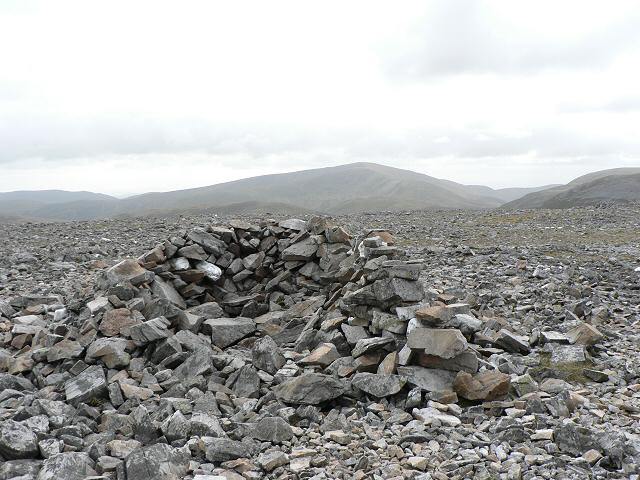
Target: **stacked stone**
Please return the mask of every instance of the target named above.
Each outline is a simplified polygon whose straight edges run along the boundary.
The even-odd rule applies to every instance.
[[[134,261],[126,260],[107,271],[101,285],[118,289],[126,288],[128,282],[137,285],[148,283],[153,294],[183,309],[217,301],[227,315],[253,318],[282,306],[291,306],[300,298],[312,292],[330,292],[341,285],[339,281],[353,273],[346,263],[350,250],[350,237],[342,228],[328,224],[326,219],[316,218],[309,222],[293,219],[278,222],[270,221],[257,225],[241,221],[231,221],[229,227],[213,226],[207,229],[197,229],[168,239]]]

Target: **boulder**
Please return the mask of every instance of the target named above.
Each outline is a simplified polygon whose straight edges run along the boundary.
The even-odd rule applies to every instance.
[[[172,284],[164,280],[158,276],[156,276],[154,281],[151,286],[151,289],[154,295],[155,295],[159,298],[165,299],[169,301],[178,307],[182,309],[186,309],[186,304],[184,300]]]
[[[274,388],[273,390],[278,399],[286,403],[297,404],[317,405],[326,401],[332,400],[339,397],[345,393],[346,387],[343,382],[331,376],[317,373],[307,373],[284,382]]]
[[[252,443],[237,441],[226,438],[204,437],[203,436],[202,441],[204,445],[204,450],[206,459],[212,462],[224,462],[245,457],[250,458],[256,453],[256,447]]]
[[[291,426],[281,417],[266,417],[257,422],[251,431],[251,436],[258,440],[274,443],[282,443],[291,440],[293,433]]]
[[[286,261],[307,261],[314,257],[318,249],[319,242],[315,236],[310,236],[291,245],[282,252],[282,258]]]
[[[88,454],[84,452],[65,452],[54,455],[45,460],[37,476],[37,480],[84,480],[90,477],[97,475],[94,462]]]
[[[257,369],[265,371],[270,374],[275,374],[286,362],[286,361],[278,346],[270,336],[267,336],[255,342],[252,348],[252,360],[253,364]]]
[[[407,346],[413,350],[419,350],[428,355],[435,356],[446,359],[451,359],[459,355],[468,349],[468,344],[463,334],[458,329],[444,329],[416,328],[407,335]]]
[[[510,385],[510,376],[496,370],[487,370],[474,375],[464,372],[459,372],[456,377],[453,384],[453,388],[457,395],[468,400],[493,400],[504,396],[508,393]]]
[[[67,381],[64,385],[66,400],[73,405],[83,402],[85,403],[89,400],[106,396],[107,392],[107,384],[105,374],[103,368],[97,364],[89,367],[76,376]]]
[[[322,343],[308,355],[297,362],[303,365],[316,365],[324,367],[328,366],[336,360],[341,357],[337,350],[336,346],[332,343]]]
[[[236,343],[242,339],[252,334],[256,329],[256,324],[254,320],[250,318],[240,317],[234,318],[218,318],[206,320],[203,324],[203,331],[210,334],[212,338],[212,343],[217,346],[224,349]]]
[[[358,340],[355,346],[352,351],[352,356],[356,358],[369,353],[380,349],[393,342],[395,340],[390,337],[371,337]]]
[[[0,423],[0,455],[8,460],[16,459],[33,458],[37,457],[39,452],[38,448],[37,437],[33,430],[24,423],[11,420],[6,420]]]
[[[357,373],[352,379],[351,384],[358,389],[370,395],[381,398],[394,395],[402,389],[406,381],[405,379],[397,375],[382,375],[371,373]]]
[[[160,316],[144,322],[133,325],[127,328],[126,333],[136,344],[141,346],[160,339],[169,337],[171,334],[168,329],[171,323],[168,319],[163,316]]]
[[[154,277],[153,273],[148,271],[141,266],[136,259],[125,259],[105,271],[99,281],[105,289],[115,285],[123,283],[130,283],[135,286],[152,281]]]
[[[453,390],[453,382],[457,373],[447,370],[426,368],[418,366],[398,366],[397,371],[398,375],[405,377],[407,382],[428,392],[441,392]]]
[[[58,342],[49,349],[47,353],[47,362],[53,362],[65,359],[70,359],[79,357],[84,350],[84,347],[77,341],[65,339]]]
[[[528,354],[530,351],[529,343],[527,338],[519,336],[505,329],[501,329],[496,333],[494,340],[494,344],[509,352],[515,353]]]
[[[144,480],[180,480],[185,477],[189,467],[190,453],[188,449],[180,449],[174,448],[166,444],[159,443],[154,445],[148,446],[135,450],[126,458],[125,465],[127,479]]]
[[[430,424],[436,421],[446,426],[452,427],[456,427],[462,424],[460,419],[453,415],[447,414],[431,407],[423,408],[422,409],[414,408],[412,412],[413,416],[418,420],[428,424]]]
[[[133,318],[129,309],[125,308],[118,308],[116,309],[110,310],[104,313],[102,320],[99,326],[99,331],[104,335],[108,337],[123,335],[125,331],[127,331],[129,327],[140,323],[140,321]]]
[[[105,338],[100,338],[95,341],[87,348],[86,359],[94,359],[98,358],[102,360],[108,368],[112,368],[113,369],[126,367],[130,361],[130,355],[125,350],[128,345],[128,341],[123,338]]]
[[[567,333],[570,343],[585,346],[593,346],[604,338],[603,334],[595,327],[587,323],[582,322]]]

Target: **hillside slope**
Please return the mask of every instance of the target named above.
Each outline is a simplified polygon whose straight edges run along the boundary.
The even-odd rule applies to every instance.
[[[627,180],[627,177],[632,177],[640,173],[640,168],[616,168],[593,172],[577,178],[565,185],[558,186],[541,191],[527,194],[502,206],[503,209],[563,208],[574,206],[592,204],[610,201],[628,201],[634,199],[634,179]]]

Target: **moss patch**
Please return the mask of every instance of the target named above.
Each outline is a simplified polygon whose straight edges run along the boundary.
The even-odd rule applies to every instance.
[[[593,368],[593,363],[588,361],[584,362],[574,362],[555,364],[551,363],[551,353],[540,353],[540,361],[539,366],[532,368],[529,373],[533,377],[538,380],[549,378],[559,378],[569,382],[573,382],[582,384],[591,383],[590,379],[584,375],[584,368]]]

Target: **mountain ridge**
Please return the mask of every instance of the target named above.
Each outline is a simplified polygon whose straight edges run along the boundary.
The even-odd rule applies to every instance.
[[[127,216],[160,215],[164,213],[223,210],[229,213],[251,209],[333,214],[346,214],[370,211],[399,211],[427,209],[474,209],[519,208],[523,199],[542,199],[541,203],[560,193],[587,182],[579,179],[594,180],[608,175],[601,172],[593,172],[564,185],[550,185],[535,187],[494,189],[484,185],[466,185],[409,170],[368,162],[358,162],[349,164],[258,176],[205,186],[164,192],[149,192],[120,199],[109,195],[83,191],[69,192],[60,190],[22,191],[0,193],[0,216],[7,218],[20,218],[37,221],[91,220]],[[612,169],[616,174],[622,175],[635,169]]]

